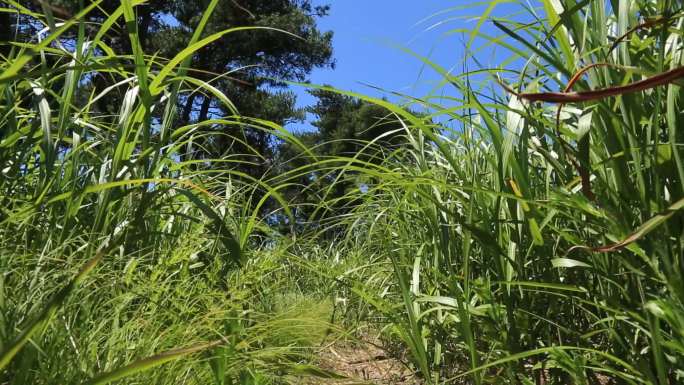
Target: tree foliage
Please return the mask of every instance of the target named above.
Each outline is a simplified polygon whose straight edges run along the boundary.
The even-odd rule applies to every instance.
[[[315,227],[325,224],[328,219],[336,218],[347,213],[359,203],[358,197],[350,198],[360,189],[365,189],[372,181],[368,179],[368,175],[361,175],[349,169],[345,169],[345,165],[352,159],[365,164],[381,164],[398,150],[408,145],[405,127],[400,119],[390,111],[381,106],[329,90],[322,89],[309,91],[317,100],[314,105],[307,108],[307,112],[316,117],[312,124],[316,130],[299,133],[298,138],[325,166],[316,166],[315,171],[301,174],[296,187],[289,190],[290,199],[296,208],[297,219]],[[305,167],[312,162],[309,156],[293,143],[285,142],[280,145],[277,160],[284,163],[275,169],[281,173]],[[326,201],[326,205],[323,209],[316,202]]]
[[[296,96],[286,88],[285,81],[305,81],[312,69],[335,66],[332,57],[332,32],[319,30],[316,20],[327,15],[329,6],[314,6],[311,0],[221,0],[205,29],[204,36],[237,27],[261,27],[261,29],[228,34],[197,52],[193,57],[190,66],[193,78],[209,83],[230,99],[241,115],[268,120],[281,125],[303,119],[303,112],[296,107]],[[143,51],[147,54],[171,59],[187,46],[198,23],[209,1],[170,0],[150,0],[136,8],[138,21],[136,26]],[[264,132],[242,127],[244,140],[252,150],[233,142],[228,143],[219,135],[188,149],[195,151],[186,158],[222,157],[227,150],[235,152],[258,152],[267,157],[273,150],[273,141]],[[213,117],[234,115],[212,95],[194,91],[191,87],[179,99],[177,126],[203,121]],[[30,16],[0,12],[0,41],[31,41],[43,26]],[[52,12],[56,18],[66,18],[82,9],[83,0],[60,0],[42,4],[38,1],[30,1],[23,5],[34,12]],[[104,0],[94,12],[88,14],[86,34],[93,37],[98,31],[98,26],[122,3],[118,0]],[[131,49],[126,26],[121,23],[102,40],[117,54],[131,54]],[[102,114],[114,114],[119,108],[124,95],[114,94],[110,97],[99,100],[97,107]],[[91,84],[85,85],[99,92],[112,85],[112,78],[104,72],[93,74]],[[71,30],[61,38],[67,42],[75,38],[77,31]],[[10,53],[11,45],[3,44],[0,54],[6,56]],[[251,171],[256,176],[263,174],[265,166]],[[12,8],[11,4],[0,1],[3,7]]]

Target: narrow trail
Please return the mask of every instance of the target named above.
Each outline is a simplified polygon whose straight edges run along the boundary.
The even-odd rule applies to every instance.
[[[320,353],[320,360],[319,365],[324,369],[329,370],[347,377],[347,379],[338,381],[333,383],[344,385],[361,384],[386,385],[417,385],[421,384],[412,371],[403,364],[400,360],[393,358],[381,348],[369,343],[357,343],[355,344],[334,344],[323,349]]]

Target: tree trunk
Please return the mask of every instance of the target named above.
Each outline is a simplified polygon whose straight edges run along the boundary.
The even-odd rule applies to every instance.
[[[12,17],[10,13],[4,12],[0,12],[0,55],[6,57],[10,54],[11,47],[8,43],[13,40],[12,27]],[[8,6],[4,2],[0,2],[0,6],[6,7]]]
[[[190,118],[195,99],[196,99],[197,95],[197,93],[193,93],[187,97],[185,104],[182,111],[180,125],[186,125],[190,123]]]
[[[209,109],[211,104],[211,97],[209,97],[205,96],[203,102],[201,106],[198,122],[201,122],[207,120],[208,116]]]
[[[151,24],[153,20],[152,16],[151,7],[147,6],[148,7],[140,7],[141,10],[140,15],[141,19],[138,27],[138,31],[139,39],[144,51],[147,51],[148,47],[148,41],[149,31]]]
[[[189,124],[191,110],[194,103],[194,100],[198,94],[194,94],[189,96],[184,108],[183,114],[184,124]],[[201,107],[197,122],[201,122],[207,119],[210,106],[211,102],[211,98],[205,96],[201,106]],[[181,156],[181,160],[189,160],[194,157],[191,153],[191,146],[188,142],[185,152]]]

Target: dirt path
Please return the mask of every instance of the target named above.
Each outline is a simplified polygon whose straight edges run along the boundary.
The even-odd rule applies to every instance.
[[[323,349],[320,353],[320,365],[323,369],[330,370],[347,377],[347,380],[341,380],[335,383],[344,385],[361,384],[388,385],[421,385],[411,370],[398,360],[389,356],[384,350],[372,344],[362,342],[355,344],[334,344]]]

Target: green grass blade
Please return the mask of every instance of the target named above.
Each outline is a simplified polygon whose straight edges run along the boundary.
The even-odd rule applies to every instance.
[[[224,343],[223,341],[215,341],[213,342],[200,344],[185,348],[174,349],[146,358],[134,362],[125,366],[106,373],[101,374],[90,380],[84,383],[84,385],[103,385],[128,377],[138,374],[175,360],[218,346]]]

